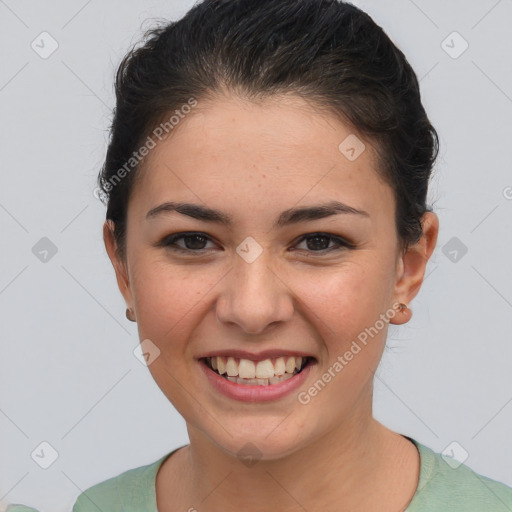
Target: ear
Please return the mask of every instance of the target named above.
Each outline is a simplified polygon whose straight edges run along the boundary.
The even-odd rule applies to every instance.
[[[439,221],[437,215],[432,212],[426,212],[423,216],[421,221],[422,227],[422,235],[419,241],[409,246],[407,250],[399,256],[397,263],[397,276],[394,291],[395,301],[408,305],[419,291],[423,282],[426,266],[435,248],[439,229]],[[408,308],[397,314],[390,321],[390,323],[397,324],[403,324],[410,320],[413,312]]]
[[[129,278],[126,263],[119,256],[117,252],[117,245],[114,234],[114,223],[110,220],[106,220],[103,226],[103,238],[108,255],[114,268],[119,289],[125,300],[127,307],[133,309],[133,300],[131,292]]]

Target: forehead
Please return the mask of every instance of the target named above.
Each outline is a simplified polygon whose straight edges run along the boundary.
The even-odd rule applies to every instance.
[[[377,172],[376,152],[370,141],[364,139],[338,117],[297,96],[274,96],[255,102],[235,96],[221,96],[202,101],[176,125],[169,136],[156,144],[145,159],[141,171],[141,178],[133,194],[139,206],[143,203],[145,208],[171,199],[170,195],[181,195],[180,199],[214,201],[219,206],[229,198],[230,204],[237,199],[245,203],[266,204],[269,208],[278,203],[296,203],[303,199],[310,202],[328,194],[333,199],[344,200],[353,206],[368,210],[393,200],[391,189],[382,180]]]

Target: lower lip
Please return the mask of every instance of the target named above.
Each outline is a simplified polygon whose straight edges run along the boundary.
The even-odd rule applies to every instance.
[[[283,382],[277,384],[261,385],[250,385],[234,383],[221,376],[207,366],[205,362],[200,359],[199,363],[202,370],[214,388],[226,396],[233,399],[250,402],[255,402],[275,400],[281,398],[290,394],[302,385],[309,374],[314,363],[309,362],[301,372]]]

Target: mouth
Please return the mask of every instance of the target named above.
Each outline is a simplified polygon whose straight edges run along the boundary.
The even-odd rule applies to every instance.
[[[315,358],[311,356],[280,356],[256,361],[249,359],[227,356],[211,356],[200,358],[200,361],[213,372],[227,380],[236,384],[252,386],[272,386],[283,382],[302,372],[306,368],[316,362]]]

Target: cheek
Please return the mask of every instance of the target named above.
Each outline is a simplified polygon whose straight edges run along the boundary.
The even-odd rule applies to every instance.
[[[289,276],[290,286],[298,300],[304,304],[304,315],[315,323],[324,340],[330,340],[331,345],[343,344],[348,340],[358,335],[361,330],[374,324],[381,314],[385,312],[390,306],[389,301],[392,290],[392,282],[390,275],[389,263],[382,258],[369,254],[346,262],[337,268],[327,269],[321,269],[299,272]]]
[[[134,279],[132,285],[134,291],[135,303],[140,339],[150,338],[161,349],[164,356],[169,352],[185,351],[187,336],[193,328],[194,321],[198,321],[196,317],[208,295],[217,280],[212,276],[212,272],[199,272],[197,267],[191,269],[184,265],[172,265],[167,262],[141,258],[135,264]]]
[[[346,415],[363,396],[370,396],[374,373],[380,362],[385,345],[387,333],[387,322],[380,317],[389,310],[388,298],[390,281],[386,273],[387,269],[378,265],[372,267],[366,263],[353,263],[328,275],[319,274],[298,280],[295,290],[298,296],[305,298],[307,321],[314,324],[314,330],[320,337],[324,349],[320,353],[318,378],[309,387],[302,389],[301,399],[311,403],[312,409],[304,409],[318,411],[318,427],[324,428],[329,421],[336,423],[340,417]],[[308,422],[315,421],[309,418]]]

